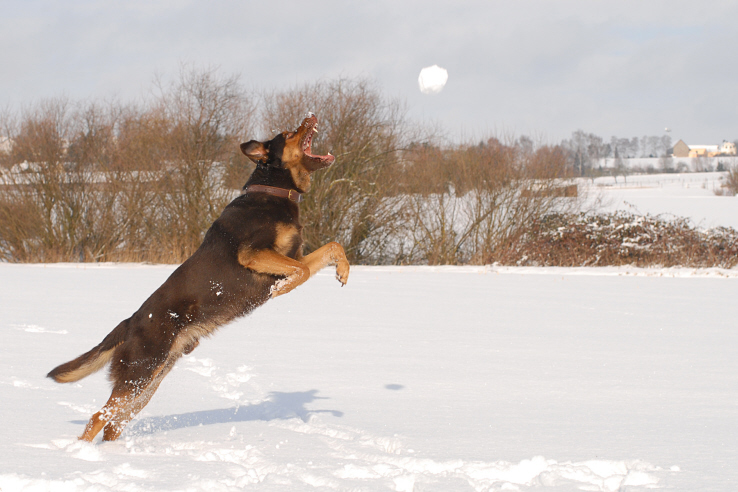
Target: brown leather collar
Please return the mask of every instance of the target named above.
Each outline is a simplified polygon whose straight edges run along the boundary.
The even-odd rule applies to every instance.
[[[267,193],[268,194],[284,198],[287,198],[294,202],[299,203],[302,199],[302,194],[293,189],[286,189],[263,185],[250,185],[245,189],[244,193],[255,192]]]

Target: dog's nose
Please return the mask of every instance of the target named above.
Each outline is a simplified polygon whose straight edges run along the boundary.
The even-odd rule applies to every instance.
[[[303,124],[310,124],[314,125],[317,124],[317,118],[315,114],[311,112],[307,112]]]

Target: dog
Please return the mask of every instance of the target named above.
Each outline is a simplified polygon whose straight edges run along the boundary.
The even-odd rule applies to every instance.
[[[312,140],[317,130],[318,119],[310,112],[296,130],[283,132],[266,142],[252,140],[240,145],[241,151],[257,165],[240,195],[232,201],[208,230],[201,245],[142,305],[131,317],[121,322],[93,349],[73,360],[57,367],[46,375],[59,383],[75,382],[110,364],[111,396],[101,410],[92,416],[79,439],[91,442],[103,428],[103,441],[116,440],[127,424],[149,401],[163,379],[182,355],[192,352],[201,338],[212,335],[220,326],[249,313],[269,299],[288,293],[326,266],[335,265],[337,278],[343,287],[347,282],[350,268],[343,247],[334,241],[303,257],[302,226],[299,219],[299,202],[310,187],[312,173],[332,165],[335,159],[330,153],[324,156],[312,154]]]

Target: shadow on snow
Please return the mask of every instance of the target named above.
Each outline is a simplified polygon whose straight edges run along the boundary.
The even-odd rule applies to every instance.
[[[283,420],[295,418],[300,418],[303,422],[307,422],[312,414],[327,413],[337,417],[342,417],[344,412],[333,410],[310,410],[305,407],[316,400],[329,398],[316,396],[318,389],[302,392],[272,392],[267,400],[260,403],[221,409],[206,410],[173,415],[148,417],[135,421],[127,430],[128,435],[144,435],[182,428],[235,422]],[[88,423],[85,421],[74,421],[74,423]]]

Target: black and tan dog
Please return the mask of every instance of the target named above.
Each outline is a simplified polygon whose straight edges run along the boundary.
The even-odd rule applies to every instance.
[[[333,241],[306,256],[302,256],[302,239],[298,205],[302,193],[309,190],[311,172],[330,166],[334,161],[333,155],[320,156],[311,154],[311,142],[317,126],[317,118],[310,113],[295,132],[283,132],[267,142],[250,141],[241,145],[241,151],[258,165],[244,187],[245,192],[229,204],[207,232],[201,246],[143,304],[131,317],[121,322],[101,343],[85,354],[52,370],[47,376],[61,383],[77,381],[111,363],[110,376],[113,386],[112,394],[101,410],[92,416],[80,439],[90,441],[104,428],[103,440],[116,440],[129,420],[146,405],[162,380],[181,356],[190,353],[198,344],[201,337],[210,335],[220,326],[255,309],[269,299],[289,292],[327,265],[335,265],[338,280],[344,285],[349,276],[349,265],[342,247]]]

